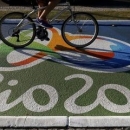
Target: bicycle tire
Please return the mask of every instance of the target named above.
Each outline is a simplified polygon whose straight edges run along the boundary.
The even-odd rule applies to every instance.
[[[24,25],[16,32],[18,33],[14,33],[14,29],[19,23],[21,19],[25,18],[25,14],[20,12],[11,12],[13,13],[9,13],[3,17],[2,18],[0,21],[0,37],[3,42],[7,45],[11,47],[18,48],[22,48],[26,46],[27,46],[32,43],[36,35],[36,28],[35,24],[34,24],[32,19],[29,17],[27,17],[24,21]],[[31,22],[30,23],[30,24],[27,23]]]
[[[97,21],[91,14],[84,12],[78,12],[73,14],[73,17],[71,16],[68,17],[64,22],[61,29],[61,33],[64,40],[67,44],[73,47],[80,48],[86,47],[87,46],[91,44],[97,37],[99,30],[98,22]],[[74,20],[71,19],[75,18],[74,19]]]

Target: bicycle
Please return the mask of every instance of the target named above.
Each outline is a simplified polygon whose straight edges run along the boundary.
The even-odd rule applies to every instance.
[[[3,42],[7,45],[11,47],[18,48],[22,48],[32,43],[36,36],[40,39],[45,40],[49,40],[47,28],[43,26],[38,23],[33,19],[29,16],[31,15],[39,10],[47,8],[45,7],[47,6],[38,8],[40,7],[35,6],[34,1],[32,1],[32,11],[26,14],[21,12],[13,12],[9,13],[2,17],[2,18],[0,21],[0,37]],[[63,13],[66,11],[68,11],[70,12],[70,16],[66,19],[64,21],[61,28],[61,35],[64,41],[69,45],[73,47],[80,48],[82,48],[89,45],[96,39],[98,34],[99,28],[97,21],[90,13],[84,12],[74,12],[71,7],[70,2],[66,1],[65,4],[65,8],[63,9],[50,20],[50,23],[55,20]],[[74,39],[71,39],[70,35],[72,35],[73,37],[77,37],[73,40]]]

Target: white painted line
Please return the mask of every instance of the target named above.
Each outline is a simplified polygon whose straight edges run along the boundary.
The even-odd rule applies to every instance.
[[[130,126],[130,116],[70,116],[69,119],[69,126],[72,127],[125,127]]]
[[[1,117],[0,118],[0,127],[66,127],[68,124],[68,120],[67,116],[3,116]]]

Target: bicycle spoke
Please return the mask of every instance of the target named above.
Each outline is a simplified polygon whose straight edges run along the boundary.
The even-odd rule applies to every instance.
[[[36,34],[35,35],[36,31],[36,28],[31,19],[32,18],[27,18],[23,20],[24,16],[24,14],[19,12],[12,12],[14,13],[10,13],[3,17],[0,22],[0,32],[1,38],[5,44],[6,44],[12,47],[24,47],[30,44],[34,39]],[[6,29],[6,33],[5,31]]]
[[[84,47],[91,44],[96,38],[98,33],[98,25],[96,19],[94,17],[87,13],[79,12],[80,13],[75,13],[73,18],[75,19],[72,19],[71,16],[68,18],[67,19],[63,24],[62,29],[62,34],[63,38],[67,44],[68,44],[74,47]]]

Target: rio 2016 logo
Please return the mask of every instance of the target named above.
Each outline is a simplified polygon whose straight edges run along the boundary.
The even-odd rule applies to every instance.
[[[60,30],[56,28],[52,28],[49,32],[50,41],[42,42],[37,39],[28,47],[21,49],[15,49],[9,48],[1,42],[0,46],[4,49],[2,57],[3,61],[0,67],[0,71],[3,72],[3,71],[7,72],[27,69],[37,65],[44,62],[44,61],[51,60],[74,69],[79,70],[99,73],[112,73],[128,71],[130,70],[130,60],[129,53],[130,45],[127,43],[116,39],[105,37],[100,36],[89,46],[83,49],[78,49],[68,46],[63,40],[60,35]],[[130,112],[129,108],[129,97],[130,99],[129,92],[130,90],[125,86],[112,83],[108,84],[101,85],[97,92],[95,100],[91,104],[83,106],[83,105],[76,104],[76,100],[82,95],[88,92],[92,87],[94,83],[92,77],[86,74],[70,74],[67,76],[65,76],[63,80],[67,81],[72,80],[77,78],[82,79],[86,82],[81,88],[74,93],[70,93],[69,97],[65,98],[63,103],[65,108],[68,112],[76,114],[80,114],[88,112],[100,105],[107,110],[112,112],[119,113],[126,113]],[[23,93],[11,102],[7,103],[8,100],[13,91],[11,88],[5,90],[0,93],[0,112],[4,112],[9,110],[22,102],[23,106],[28,110],[34,112],[44,112],[49,110],[55,107],[58,102],[59,98],[59,94],[55,87],[42,82],[37,85],[32,85],[31,88],[27,88]],[[111,91],[115,90],[124,95],[127,100],[127,103],[122,105],[117,104],[109,100],[105,94],[105,91],[111,89]],[[39,89],[47,93],[49,99],[46,105],[41,105],[37,103],[33,94],[33,93]],[[8,86],[12,87],[16,87],[20,81],[16,79],[7,80]],[[6,77],[2,74],[0,74],[0,83],[2,83]]]
[[[103,73],[120,72],[126,71],[130,70],[130,59],[129,55],[130,51],[130,45],[127,43],[116,39],[105,37],[99,36],[92,44],[87,47],[83,49],[76,49],[69,46],[65,43],[60,35],[60,30],[56,28],[52,28],[49,32],[50,41],[41,42],[41,41],[37,39],[34,41],[35,45],[36,48],[38,43],[39,45],[40,43],[43,49],[44,47],[43,51],[40,51],[34,48],[35,49],[21,49],[13,50],[7,54],[7,62],[13,66],[7,67],[0,67],[0,71],[13,71],[27,68],[35,65],[45,61],[49,59],[67,66],[80,70],[86,71]],[[50,52],[50,53],[47,52],[51,51]]]

